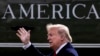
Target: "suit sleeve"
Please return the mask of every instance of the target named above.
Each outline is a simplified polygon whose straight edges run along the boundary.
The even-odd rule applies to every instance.
[[[46,56],[44,55],[37,49],[32,45],[28,47],[25,51],[25,55],[30,56]]]

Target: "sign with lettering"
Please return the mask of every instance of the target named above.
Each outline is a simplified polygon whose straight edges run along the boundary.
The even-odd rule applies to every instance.
[[[45,42],[43,43],[47,42],[46,38],[47,38],[46,34],[47,34],[45,26],[47,25],[45,24],[51,23],[55,23],[64,24],[68,26],[70,30],[70,32],[73,38],[73,42],[76,43],[100,43],[100,37],[99,39],[100,35],[100,7],[99,9],[100,5],[100,1],[78,1],[70,0],[72,1],[66,0],[62,1],[58,0],[56,2],[56,0],[49,2],[51,1],[38,0],[34,0],[30,2],[28,1],[27,3],[27,0],[15,1],[11,0],[13,1],[7,0],[5,1],[1,0],[0,2],[2,2],[0,6],[0,35],[1,39],[0,37],[0,42],[19,42],[19,40],[17,36],[16,35],[16,30],[20,27],[27,27],[25,28],[33,30],[31,32],[31,41],[36,42]]]

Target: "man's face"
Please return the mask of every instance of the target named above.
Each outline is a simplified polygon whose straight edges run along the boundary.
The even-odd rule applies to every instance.
[[[59,47],[62,41],[62,39],[59,33],[58,34],[58,29],[56,28],[50,28],[52,29],[48,30],[48,38],[47,38],[50,44],[50,47],[53,48]]]

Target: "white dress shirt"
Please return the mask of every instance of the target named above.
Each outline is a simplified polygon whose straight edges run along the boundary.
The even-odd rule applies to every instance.
[[[31,46],[32,43],[30,42],[22,47],[24,48],[22,49],[26,49],[25,50],[30,46]]]

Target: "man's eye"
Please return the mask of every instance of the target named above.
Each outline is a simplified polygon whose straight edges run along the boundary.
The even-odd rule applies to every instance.
[[[49,34],[49,36],[52,36],[52,34]]]

